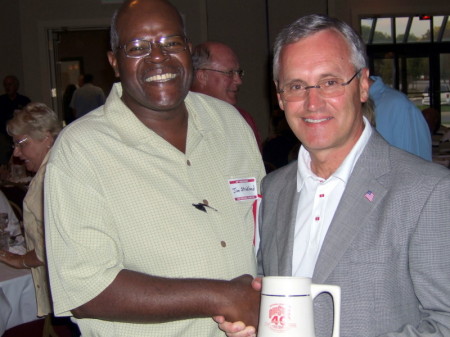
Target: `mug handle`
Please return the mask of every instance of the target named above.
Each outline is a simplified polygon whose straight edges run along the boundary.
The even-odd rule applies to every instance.
[[[334,313],[333,328],[333,332],[332,337],[339,337],[340,333],[340,317],[341,291],[340,286],[315,284],[311,284],[311,295],[313,299],[321,293],[327,292],[331,295],[333,299]]]

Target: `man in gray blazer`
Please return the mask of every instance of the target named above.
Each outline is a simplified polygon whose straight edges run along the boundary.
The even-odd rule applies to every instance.
[[[276,40],[274,58],[274,76],[280,106],[284,110],[290,127],[302,143],[297,161],[267,176],[262,183],[262,200],[259,223],[260,242],[258,254],[259,274],[311,277],[314,283],[333,284],[342,288],[340,337],[450,336],[450,171],[391,146],[372,128],[362,112],[362,106],[368,100],[369,76],[364,45],[359,36],[345,23],[325,16],[311,15],[299,19],[281,32]],[[316,337],[329,337],[332,333],[332,298],[327,294],[320,294],[314,303]],[[216,317],[219,327],[227,332],[229,336],[253,336],[255,329],[240,322],[224,322],[223,317]],[[254,281],[254,289],[260,289],[260,281]]]

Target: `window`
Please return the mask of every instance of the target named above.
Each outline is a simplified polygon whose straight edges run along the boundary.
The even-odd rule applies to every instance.
[[[382,17],[362,18],[360,22],[361,24],[361,34],[366,44],[371,45],[371,44],[390,43],[394,44],[407,43],[415,43],[446,42],[450,42],[450,24],[448,15],[432,16],[418,16],[400,17]]]
[[[361,35],[367,46],[367,51],[369,58],[371,74],[381,76],[384,82],[392,87],[405,93],[410,99],[421,110],[431,106],[441,112],[442,123],[450,127],[450,95],[447,90],[450,86],[450,26],[449,15],[437,15],[433,16],[417,15],[410,16],[377,16],[361,18],[360,23]]]

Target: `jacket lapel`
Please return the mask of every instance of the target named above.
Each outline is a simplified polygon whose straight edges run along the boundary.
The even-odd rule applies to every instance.
[[[286,176],[285,185],[280,194],[279,206],[279,210],[277,213],[277,224],[284,224],[277,226],[277,245],[279,253],[278,259],[279,275],[282,276],[292,276],[292,261],[294,238],[295,227],[297,210],[299,197],[299,193],[297,193],[297,181],[296,177],[297,169],[297,165],[293,165],[293,170],[291,170],[290,174]]]
[[[354,168],[325,238],[315,268],[313,278],[315,283],[324,283],[357,235],[361,227],[367,223],[367,219],[373,211],[379,204],[387,191],[385,187],[379,183],[377,179],[382,175],[389,171],[390,167],[389,156],[389,148],[386,143],[374,130],[374,132]]]

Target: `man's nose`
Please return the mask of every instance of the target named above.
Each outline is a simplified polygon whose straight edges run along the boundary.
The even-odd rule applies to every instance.
[[[243,83],[242,80],[241,76],[237,73],[233,73],[233,82],[237,84],[237,85],[241,85]]]
[[[169,54],[166,52],[164,50],[158,43],[152,43],[151,45],[151,49],[149,53],[144,59],[147,62],[156,63],[160,63],[170,58]]]
[[[306,90],[306,93],[305,104],[307,104],[309,110],[314,110],[324,104],[324,99],[321,94],[320,91],[322,89],[312,86]]]

